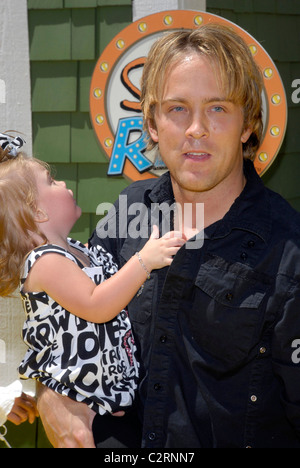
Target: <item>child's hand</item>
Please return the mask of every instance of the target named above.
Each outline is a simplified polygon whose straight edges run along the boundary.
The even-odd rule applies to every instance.
[[[7,419],[16,425],[18,425],[28,420],[31,425],[35,420],[35,418],[39,416],[35,399],[29,395],[22,393],[22,395],[15,399],[14,405],[11,411],[7,417]]]
[[[168,266],[172,263],[173,257],[177,252],[185,243],[187,239],[183,233],[179,231],[173,231],[166,233],[163,237],[159,238],[159,231],[158,227],[154,224],[152,233],[149,240],[140,252],[140,255],[148,271]]]

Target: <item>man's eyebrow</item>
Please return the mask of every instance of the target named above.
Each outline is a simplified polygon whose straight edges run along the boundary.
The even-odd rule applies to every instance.
[[[208,104],[214,102],[232,102],[231,100],[223,96],[216,96],[212,97],[208,97],[203,99],[203,103],[206,104]],[[161,104],[169,103],[173,102],[184,103],[188,101],[189,100],[182,97],[178,97],[174,96],[175,97],[167,97],[166,99],[162,100]]]
[[[205,103],[218,102],[229,102],[231,101],[227,98],[223,96],[220,97],[219,96],[215,97],[206,98],[202,101]]]
[[[173,102],[179,102],[183,103],[187,101],[187,100],[181,97],[170,97],[165,99],[164,98],[161,102],[161,104],[163,104]]]

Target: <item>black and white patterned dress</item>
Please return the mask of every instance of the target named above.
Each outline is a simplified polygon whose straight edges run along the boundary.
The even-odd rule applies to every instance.
[[[117,317],[109,322],[102,324],[91,323],[77,317],[67,311],[45,293],[27,293],[23,292],[23,286],[30,270],[38,258],[49,253],[61,254],[77,264],[98,285],[117,272],[117,268],[110,254],[100,247],[93,251],[88,250],[85,246],[78,241],[67,239],[70,245],[89,256],[90,260],[90,267],[83,267],[74,256],[64,249],[55,245],[44,245],[31,252],[26,260],[20,290],[26,316],[23,331],[23,338],[28,347],[27,352],[19,368],[20,378],[35,379],[59,393],[86,404],[99,414],[103,414],[124,409],[132,404],[137,386],[138,374],[138,364],[135,356],[136,352],[131,326],[126,310],[122,310]]]

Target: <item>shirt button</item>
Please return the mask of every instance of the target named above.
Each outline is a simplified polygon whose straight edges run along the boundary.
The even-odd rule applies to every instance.
[[[156,438],[156,434],[155,432],[151,432],[148,434],[148,438],[150,441],[154,441]]]
[[[167,339],[167,336],[163,335],[160,337],[160,342],[162,343],[166,343]]]
[[[232,293],[228,293],[226,294],[226,298],[228,301],[232,301],[233,299],[233,294]]]
[[[250,398],[252,402],[256,402],[257,400],[257,396],[256,395],[252,395]]]
[[[161,384],[157,383],[154,385],[154,390],[158,391],[161,390],[162,387]]]
[[[248,247],[251,248],[253,248],[255,246],[255,242],[252,240],[251,239],[248,243]]]
[[[266,348],[265,347],[261,347],[259,351],[261,353],[259,354],[264,354],[266,352]]]
[[[240,256],[243,261],[245,261],[248,257],[247,253],[246,252],[242,252]]]

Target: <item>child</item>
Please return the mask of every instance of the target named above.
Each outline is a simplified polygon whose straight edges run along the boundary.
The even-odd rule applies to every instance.
[[[55,181],[50,175],[48,166],[41,161],[28,157],[20,151],[23,141],[0,133],[0,295],[7,296],[15,290],[21,277],[21,294],[26,315],[22,336],[29,348],[19,368],[21,377],[35,379],[59,393],[86,404],[100,415],[118,412],[132,406],[138,379],[138,364],[136,360],[136,349],[127,313],[124,309],[150,275],[151,270],[170,265],[172,258],[185,242],[178,232],[157,239],[157,228],[141,251],[132,257],[119,272],[110,254],[99,247],[98,253],[90,251],[78,241],[68,238],[68,234],[81,213],[73,197],[73,193],[67,189],[65,183]]]

